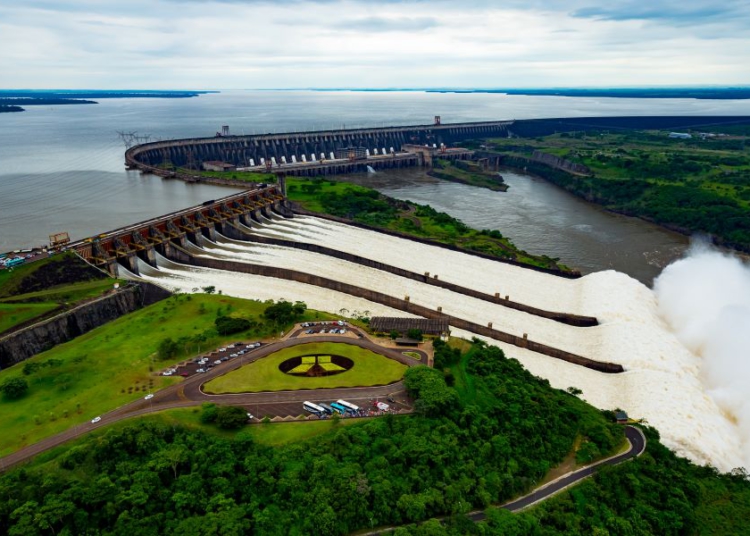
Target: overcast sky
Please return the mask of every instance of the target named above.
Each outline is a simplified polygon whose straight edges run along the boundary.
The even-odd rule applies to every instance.
[[[278,0],[0,0],[0,88],[165,88],[196,89],[336,87],[364,88],[463,87],[471,88],[750,84],[750,0],[641,0],[611,1],[473,0],[398,1]]]

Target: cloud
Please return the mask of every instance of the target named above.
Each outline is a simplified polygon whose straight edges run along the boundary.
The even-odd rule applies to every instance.
[[[648,21],[677,26],[713,24],[719,22],[739,22],[743,16],[748,14],[747,4],[728,1],[707,5],[703,2],[679,1],[670,0],[666,1],[646,2],[629,0],[625,2],[614,2],[603,5],[582,7],[571,12],[571,16],[579,18],[613,21]]]
[[[263,88],[268,87],[512,87],[584,85],[624,85],[693,84],[746,84],[750,36],[732,16],[748,9],[743,2],[731,1],[707,9],[693,0],[593,5],[590,0],[549,1],[535,0],[469,0],[459,3],[446,0],[392,0],[376,3],[359,0],[165,0],[156,3],[149,0],[29,0],[13,3],[0,1],[0,70],[13,75],[2,77],[0,87],[177,87]]]
[[[409,18],[410,17],[388,18],[372,16],[358,19],[345,19],[332,25],[335,28],[348,31],[385,32],[421,31],[438,26],[440,24],[435,18],[429,17],[423,17]]]

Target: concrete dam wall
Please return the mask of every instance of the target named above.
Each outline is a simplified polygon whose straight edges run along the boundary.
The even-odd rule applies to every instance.
[[[345,147],[362,147],[374,154],[380,154],[401,151],[404,145],[448,146],[467,139],[505,135],[513,121],[496,121],[490,122],[421,125],[272,134],[244,136],[222,136],[211,138],[199,138],[154,142],[132,147],[126,152],[126,165],[137,168],[154,167],[166,162],[179,168],[216,160],[239,166],[249,166],[251,161],[260,166],[261,159],[268,161],[287,162],[308,160],[329,159],[331,154]]]

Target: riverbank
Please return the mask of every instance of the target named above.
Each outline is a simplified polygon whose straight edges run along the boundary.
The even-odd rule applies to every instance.
[[[501,173],[485,171],[478,163],[469,161],[462,161],[450,162],[445,160],[435,159],[433,168],[427,172],[427,175],[438,179],[485,188],[495,191],[507,191],[509,186],[505,183]]]
[[[716,244],[744,252],[750,252],[750,151],[745,144],[750,138],[750,126],[721,127],[721,132],[704,132],[689,138],[669,138],[666,132],[632,132],[612,134],[578,132],[573,134],[566,133],[534,138],[494,139],[487,142],[501,157],[501,165],[540,177],[583,199],[620,214],[637,217],[685,235],[698,233],[710,235]],[[588,170],[589,174],[575,173],[552,162],[563,162],[571,168]]]
[[[343,181],[287,177],[287,197],[306,211],[327,215],[364,225],[370,228],[418,240],[427,240],[461,251],[483,255],[499,260],[563,275],[578,277],[580,273],[560,263],[558,259],[543,255],[532,255],[518,248],[498,230],[479,230],[470,228],[460,220],[426,205],[422,205],[385,196],[370,188]]]

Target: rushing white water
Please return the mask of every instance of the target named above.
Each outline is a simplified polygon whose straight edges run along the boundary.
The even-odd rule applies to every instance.
[[[515,300],[551,310],[596,315],[601,325],[591,328],[575,328],[349,262],[296,249],[242,242],[221,238],[218,243],[203,241],[203,248],[192,248],[191,254],[289,268],[369,288],[400,298],[409,294],[411,301],[434,309],[441,305],[446,313],[482,324],[492,321],[495,328],[517,334],[528,333],[530,339],[596,359],[623,364],[627,372],[615,375],[600,373],[510,345],[488,340],[519,360],[534,374],[547,379],[555,388],[579,387],[585,399],[599,408],[622,408],[635,418],[644,418],[659,429],[665,444],[698,463],[711,464],[724,471],[743,465],[741,433],[732,418],[708,395],[701,379],[701,360],[683,345],[661,316],[654,292],[635,280],[615,271],[598,272],[576,280],[569,280],[307,216],[290,220],[276,220],[252,231],[263,235],[317,243],[415,271],[437,273],[444,279],[493,294],[499,288]],[[183,266],[161,259],[159,271],[142,265],[143,277],[184,291],[212,284],[227,294],[249,298],[303,300],[312,308],[333,311],[369,311],[371,315],[406,316],[402,312],[333,291],[289,281],[244,274]],[[468,338],[474,334],[455,332]]]

